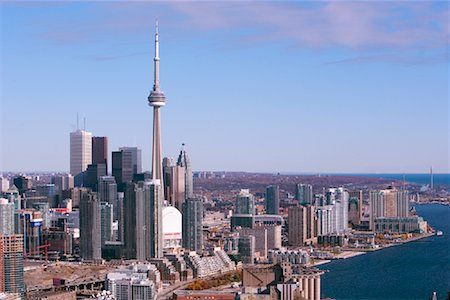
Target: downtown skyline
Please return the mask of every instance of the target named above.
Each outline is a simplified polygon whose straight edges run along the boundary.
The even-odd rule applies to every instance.
[[[223,3],[203,3],[198,7],[191,3],[154,4],[150,3],[34,3],[2,4],[2,67],[1,136],[2,142],[0,171],[69,171],[69,133],[75,129],[77,113],[87,118],[87,129],[95,136],[108,136],[110,152],[127,145],[142,148],[143,170],[151,170],[151,112],[145,102],[153,83],[153,21],[159,15],[160,24],[162,89],[168,93],[167,107],[161,112],[163,156],[175,157],[181,144],[185,143],[196,170],[277,172],[385,172],[426,173],[431,165],[436,173],[448,172],[449,133],[448,126],[448,27],[448,3],[327,3],[236,3],[236,7]],[[336,26],[334,31],[321,27],[317,20]],[[264,20],[270,8],[276,17]],[[370,9],[361,15],[357,12],[364,8]],[[237,18],[246,13],[247,21]]]

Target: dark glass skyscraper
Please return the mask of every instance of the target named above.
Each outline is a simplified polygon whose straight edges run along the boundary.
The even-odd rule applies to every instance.
[[[203,226],[202,227],[203,215],[203,204],[202,199],[196,198],[188,198],[182,205],[182,244],[185,249],[199,253],[203,250],[203,236],[202,232]]]
[[[277,185],[271,185],[266,188],[266,214],[278,214],[279,212],[280,201],[279,200],[279,186]]]
[[[125,184],[132,181],[133,177],[132,153],[127,151],[113,151],[112,154],[112,174],[115,178],[119,191],[123,191]]]
[[[119,148],[120,151],[131,152],[132,168],[133,175],[134,174],[142,173],[142,156],[141,149],[140,149],[136,147],[123,147]]]
[[[296,187],[296,200],[298,200],[300,204],[313,204],[313,190],[312,185],[306,184],[297,184]]]
[[[149,180],[149,181],[134,183],[126,183],[124,203],[124,228],[125,256],[130,259],[147,260],[154,258],[159,258],[163,256],[162,211],[163,202],[161,188],[159,180]]]
[[[255,213],[255,203],[254,196],[250,193],[248,189],[241,189],[240,193],[237,196],[236,200],[235,213],[238,214],[249,214],[254,215]]]
[[[96,260],[101,259],[101,211],[100,202],[95,193],[84,193],[80,201],[80,212],[79,216],[80,222],[80,254],[83,259],[88,260]]]
[[[108,141],[107,137],[92,137],[92,164],[105,164],[107,169],[108,153]]]
[[[90,164],[85,172],[85,176],[83,178],[83,185],[86,187],[90,188],[94,191],[97,191],[99,178],[100,178],[107,175],[107,169],[106,164],[102,163],[98,163],[100,164]]]

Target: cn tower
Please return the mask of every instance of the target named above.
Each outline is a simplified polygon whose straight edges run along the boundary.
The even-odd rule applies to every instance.
[[[154,69],[154,82],[153,89],[150,94],[148,98],[149,105],[153,107],[153,137],[152,160],[152,179],[156,179],[160,180],[162,193],[164,190],[163,185],[164,187],[162,172],[162,153],[161,136],[160,113],[160,108],[165,105],[165,97],[164,92],[160,90],[159,79],[159,52],[158,29],[158,22],[156,19],[155,46]],[[164,200],[164,194],[163,197]]]

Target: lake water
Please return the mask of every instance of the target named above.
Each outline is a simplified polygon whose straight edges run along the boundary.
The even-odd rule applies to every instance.
[[[450,206],[444,206],[436,204],[416,205],[417,213],[425,218],[432,227],[443,232],[444,236],[433,236],[428,238],[381,250],[344,260],[331,262],[320,267],[322,269],[329,270],[322,278],[322,298],[327,297],[338,299],[417,299],[428,300],[435,290],[438,294],[438,300],[447,299],[450,288]]]

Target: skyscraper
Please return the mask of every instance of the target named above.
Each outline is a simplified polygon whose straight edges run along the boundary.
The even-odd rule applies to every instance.
[[[188,198],[182,205],[182,244],[185,249],[199,253],[202,251],[203,245],[203,232],[202,234],[203,227],[202,223],[203,219],[203,203],[202,199],[198,198]]]
[[[237,195],[236,202],[235,213],[238,214],[249,214],[254,215],[255,213],[255,202],[254,197],[249,191],[249,189],[241,189],[240,193]]]
[[[332,217],[332,232],[337,233],[341,233],[348,229],[348,210],[349,194],[347,190],[341,187],[337,188],[329,188],[326,194],[327,204],[333,206]]]
[[[76,131],[70,133],[70,173],[75,176],[82,172],[86,170],[88,165],[92,163],[92,134],[84,130],[77,129]]]
[[[163,239],[162,220],[163,198],[162,186],[159,180],[153,180],[140,183],[138,183],[144,187],[144,206],[145,214],[144,212],[145,219],[144,223],[146,228],[145,235],[146,255],[146,259],[163,257]]]
[[[113,214],[113,220],[120,220],[119,216],[118,199],[117,185],[113,176],[103,176],[99,178],[98,183],[98,192],[99,200],[102,202],[107,202],[113,206],[114,213]]]
[[[0,235],[10,235],[14,234],[15,231],[14,226],[14,203],[10,202],[6,199],[2,198],[0,198]]]
[[[164,186],[162,170],[162,148],[161,139],[160,116],[160,107],[165,106],[165,97],[164,92],[160,90],[159,79],[159,52],[158,29],[158,21],[156,21],[155,44],[154,71],[154,83],[153,88],[148,98],[149,105],[153,107],[153,132],[152,165],[152,179],[156,180],[160,180],[160,186],[163,187]],[[164,191],[162,187],[161,193],[164,200]]]
[[[136,259],[143,260],[145,256],[143,247],[144,243],[144,224],[143,193],[141,188],[138,192],[137,184],[133,183],[127,183],[126,186],[124,196],[124,222],[123,220],[124,228],[124,235],[125,257],[128,259]],[[137,256],[139,251],[140,257]]]
[[[79,219],[80,227],[80,256],[86,260],[96,260],[101,259],[101,209],[100,202],[95,193],[84,193],[80,201]]]
[[[290,207],[288,211],[288,237],[289,245],[294,246],[301,246],[313,244],[317,243],[317,223],[315,215],[315,210],[314,206],[308,205],[304,206]]]
[[[120,147],[119,149],[120,151],[131,152],[131,156],[132,170],[133,174],[143,173],[142,172],[142,150],[136,147]]]
[[[280,206],[279,199],[279,186],[277,185],[271,185],[266,188],[266,214],[278,214],[279,212],[279,204]]]
[[[374,191],[370,191],[369,196],[370,204],[371,208],[370,221],[370,228],[374,230],[374,222],[376,218],[381,217],[409,217],[409,206],[408,191],[404,190],[398,190],[392,187],[388,187],[387,189],[383,190]]]
[[[163,254],[162,209],[163,202],[162,197],[161,188],[159,180],[151,180],[147,181],[141,181],[137,183],[126,183],[124,202],[124,232],[125,256],[130,259],[136,259],[141,261],[153,258],[161,258]]]
[[[15,293],[20,293],[23,298],[25,290],[24,279],[24,268],[23,249],[24,251],[23,242],[24,240],[23,235],[4,235],[0,234],[0,292]]]
[[[355,191],[349,192],[349,199],[348,216],[349,222],[353,225],[359,225],[361,221],[362,211],[363,198],[363,194],[362,190],[358,191]]]
[[[0,175],[0,194],[8,190],[10,186],[10,183],[8,179],[7,178]]]
[[[313,192],[312,185],[306,184],[297,184],[296,187],[296,200],[298,200],[300,204],[314,204],[312,203],[313,197]]]
[[[132,181],[133,177],[132,153],[127,151],[113,151],[112,154],[112,174],[116,181],[119,191],[123,191],[125,184]]]
[[[18,176],[13,179],[13,183],[17,188],[19,192],[21,195],[26,191],[32,188],[32,178],[28,176]]]
[[[164,194],[170,205],[175,207],[180,210],[185,199],[185,168],[181,166],[176,165],[171,158],[163,158],[163,168],[165,188],[165,192]]]
[[[94,191],[97,191],[99,178],[100,178],[107,175],[107,169],[106,164],[102,163],[98,163],[100,164],[89,164],[87,169],[86,170],[85,175],[83,178],[83,182],[84,186],[90,188]]]
[[[112,241],[113,239],[113,206],[110,204],[106,202],[100,202],[101,214],[101,243],[102,247],[104,246],[106,241]]]
[[[108,141],[107,137],[92,137],[92,164],[105,164],[107,169],[108,163],[107,165],[108,157]],[[106,174],[108,173],[107,171]]]
[[[185,186],[185,197],[186,199],[193,196],[193,178],[192,167],[190,159],[187,154],[185,149],[185,145],[183,142],[182,146],[182,150],[181,150],[177,161],[177,165],[184,168]]]

